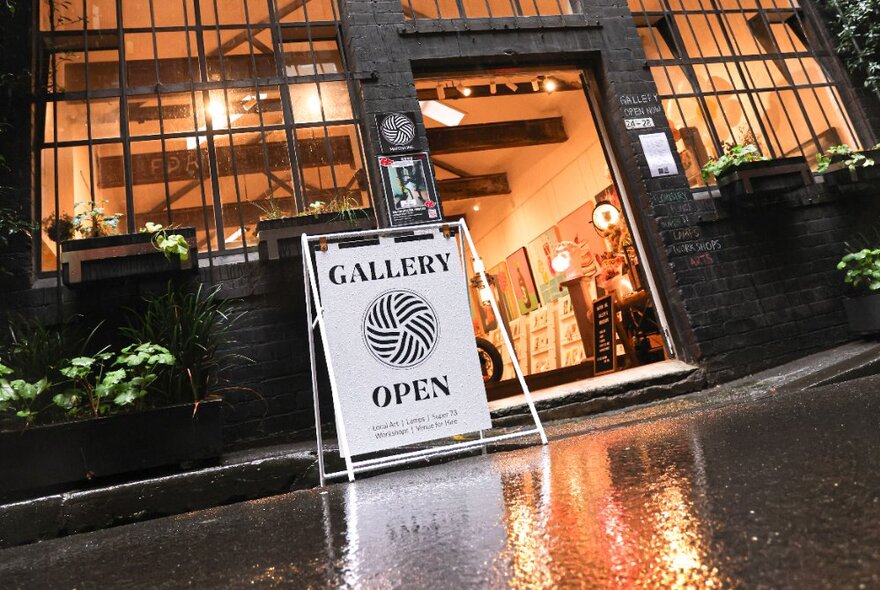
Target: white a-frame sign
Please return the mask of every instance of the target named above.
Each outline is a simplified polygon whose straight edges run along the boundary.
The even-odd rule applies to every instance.
[[[452,224],[438,224],[314,236],[302,235],[302,245],[320,481],[346,476],[351,482],[358,473],[454,453],[503,439],[537,435],[545,445],[547,439],[507,332],[499,326],[536,426],[495,436],[483,436],[492,426],[472,325],[463,260],[466,242],[476,272],[487,285],[485,271],[464,221]],[[340,454],[345,460],[346,471],[327,473],[325,469],[316,369],[314,329],[320,330],[331,388]],[[502,317],[494,299],[491,303],[496,317]],[[476,433],[472,440],[451,440]]]

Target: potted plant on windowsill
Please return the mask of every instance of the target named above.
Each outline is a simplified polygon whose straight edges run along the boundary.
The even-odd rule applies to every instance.
[[[753,144],[745,145],[725,145],[723,154],[719,157],[711,159],[702,169],[703,179],[707,181],[714,177],[722,197],[739,205],[748,206],[764,205],[775,203],[784,194],[812,184],[812,174],[804,157],[781,158],[771,160],[759,154],[757,147]]]
[[[843,300],[849,326],[852,332],[863,335],[880,333],[880,247],[873,247],[847,253],[838,264],[838,270],[846,271],[844,281],[852,287],[854,295]]]
[[[303,233],[320,234],[371,229],[376,226],[372,208],[360,208],[358,200],[351,195],[338,197],[329,203],[315,201],[309,207],[308,211],[292,216],[282,209],[275,199],[270,199],[267,205],[260,207],[263,213],[256,229],[259,240],[259,260],[270,261],[300,256],[300,239]]]
[[[216,292],[179,293],[170,284],[168,293],[148,301],[141,313],[132,312],[128,325],[121,330],[126,346],[94,350],[91,341],[97,327],[84,339],[73,322],[50,328],[37,322],[11,321],[5,331],[13,340],[0,348],[0,501],[83,485],[85,481],[159,468],[168,468],[216,458],[223,450],[220,374],[234,359],[218,350],[230,328],[242,317],[227,302],[216,299]]]
[[[872,195],[880,191],[880,143],[871,149],[862,151],[855,150],[845,144],[830,147],[825,153],[816,155],[817,165],[817,170],[823,177],[826,185],[833,188],[841,194]]]
[[[62,277],[66,285],[73,286],[85,283],[161,273],[198,270],[198,260],[195,228],[164,228],[158,224],[149,223],[136,234],[117,234],[121,214],[108,214],[100,202],[77,202],[74,207],[76,214],[72,217],[66,214],[44,220],[47,237],[61,244]]]

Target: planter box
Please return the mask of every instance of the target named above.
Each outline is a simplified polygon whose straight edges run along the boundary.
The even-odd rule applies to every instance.
[[[717,178],[718,187],[723,198],[744,206],[757,206],[774,204],[785,194],[813,183],[813,178],[805,157],[795,157],[772,160],[749,162],[732,169]]]
[[[19,495],[28,490],[50,489],[89,479],[111,476],[217,457],[222,451],[222,400],[201,401],[194,416],[192,403],[134,413],[0,432],[0,498]]]
[[[870,150],[862,152],[866,157],[874,160],[875,164],[865,168],[860,166],[851,171],[843,162],[848,158],[841,156],[834,156],[830,165],[823,177],[826,185],[833,188],[841,194],[848,194],[866,196],[880,195],[880,150]]]
[[[850,329],[854,333],[863,335],[880,333],[880,293],[844,299],[844,306]]]
[[[286,258],[297,257],[301,255],[301,244],[300,240],[303,233],[314,234],[320,234],[371,229],[376,227],[372,208],[357,210],[355,220],[340,219],[340,214],[335,212],[316,215],[301,216],[259,221],[257,227],[259,238],[259,260],[264,261],[272,261]]]
[[[152,233],[127,234],[65,241],[61,243],[62,257],[62,274],[64,283],[69,286],[98,281],[112,280],[136,276],[183,271],[195,271],[198,267],[198,257],[195,228],[189,227],[169,230],[170,233],[183,235],[190,246],[190,257],[186,262],[182,262],[175,256],[170,260],[152,245]]]

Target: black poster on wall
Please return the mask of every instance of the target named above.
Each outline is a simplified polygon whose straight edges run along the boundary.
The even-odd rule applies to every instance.
[[[419,151],[424,149],[418,138],[415,113],[411,112],[391,112],[375,114],[375,119],[380,145],[380,153],[392,154]]]
[[[438,222],[442,220],[441,211],[428,154],[424,152],[414,154],[391,156],[379,156],[378,161],[382,179],[383,190],[388,211],[390,224],[396,226]]]
[[[613,372],[616,368],[616,350],[614,334],[614,307],[612,295],[608,295],[593,302],[594,340],[595,357],[594,362],[594,374],[599,375],[604,373]]]

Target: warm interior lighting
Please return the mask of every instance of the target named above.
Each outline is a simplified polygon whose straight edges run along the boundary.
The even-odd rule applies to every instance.
[[[600,234],[607,231],[610,227],[617,224],[620,219],[620,212],[615,206],[608,202],[604,202],[598,204],[594,210],[592,216],[592,220],[595,228]]]
[[[473,92],[471,88],[467,86],[458,85],[457,89],[458,91],[462,96],[467,97],[471,96],[472,92]]]
[[[466,113],[433,100],[419,102],[422,113],[424,116],[434,120],[446,126],[456,126],[460,124]]]
[[[554,92],[558,87],[557,81],[552,78],[547,77],[544,80],[542,85],[544,90],[549,93]]]
[[[314,93],[309,96],[307,100],[307,107],[312,114],[316,116],[320,116],[321,112],[322,106],[320,98],[317,93]]]
[[[239,228],[232,233],[228,238],[226,238],[224,242],[228,244],[237,242],[241,241],[242,230]]]
[[[554,251],[554,255],[551,261],[551,268],[558,274],[563,274],[563,280],[569,280],[581,276],[581,255],[579,247],[576,243],[569,241],[562,241],[556,247]]]
[[[475,211],[475,212],[480,210],[480,206],[477,202],[477,204],[473,205],[473,211]]]

